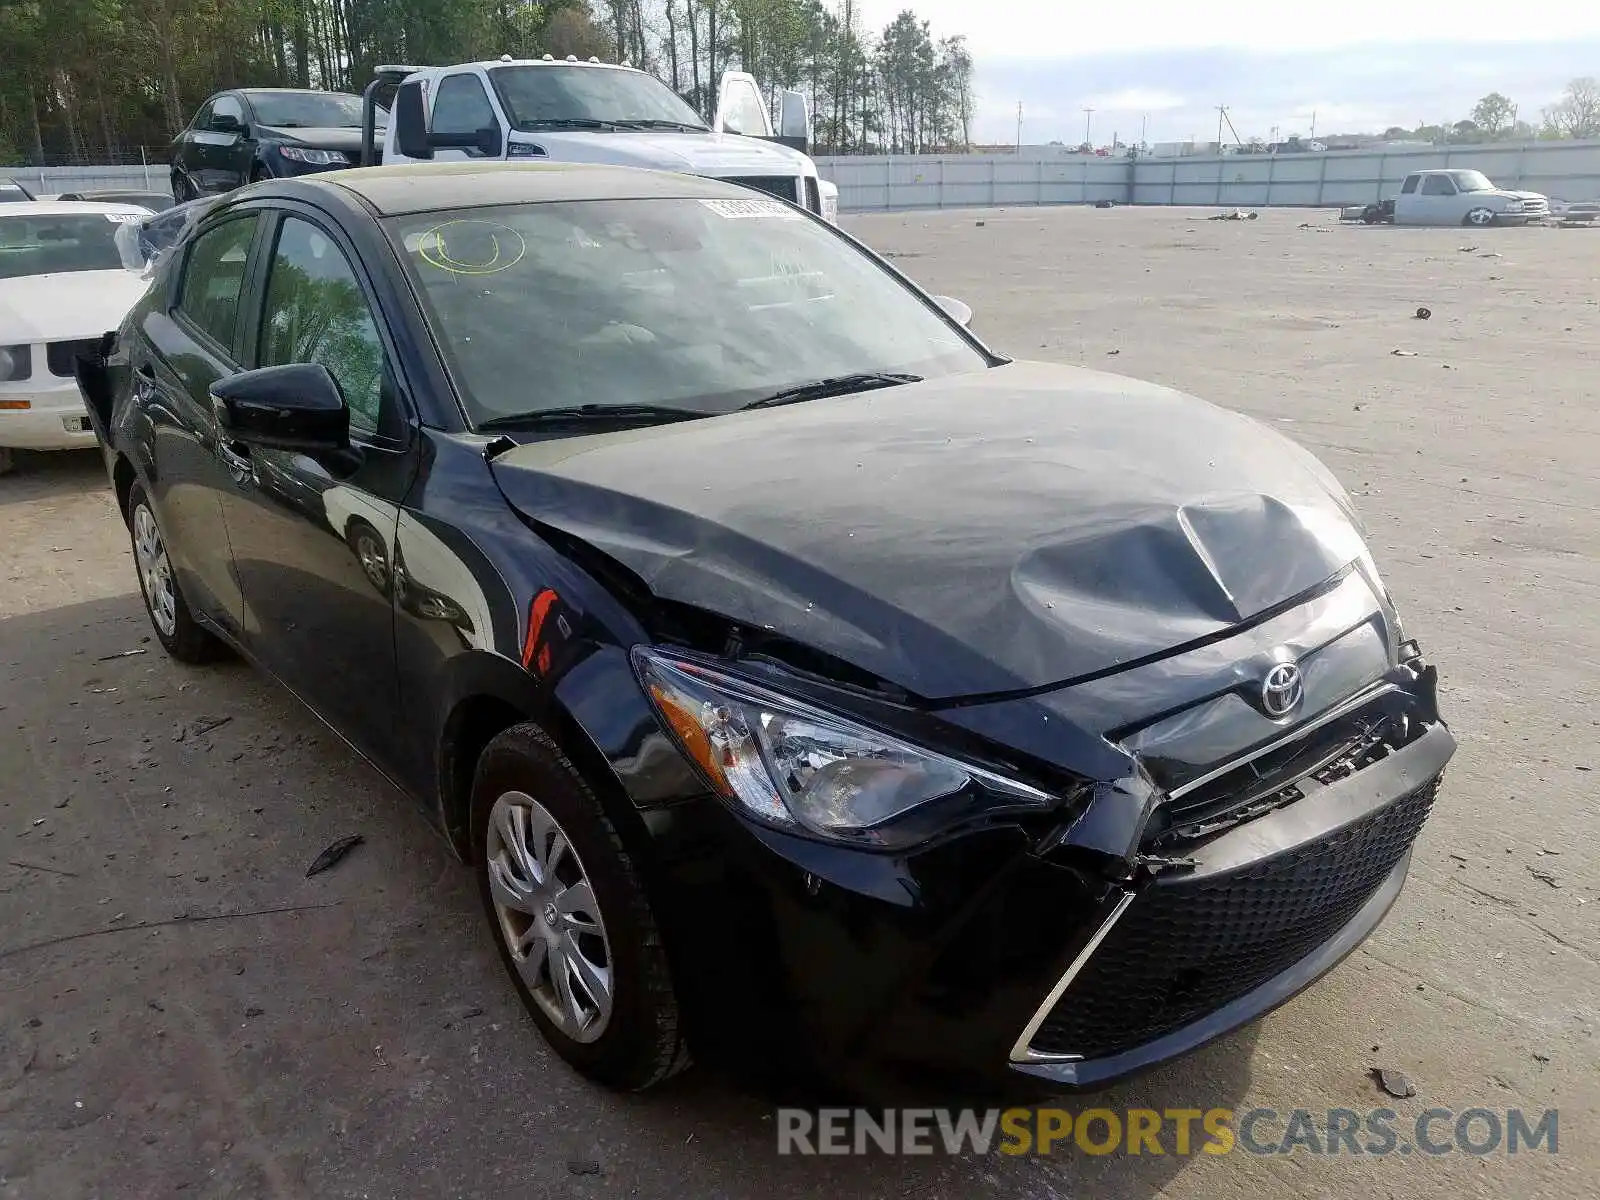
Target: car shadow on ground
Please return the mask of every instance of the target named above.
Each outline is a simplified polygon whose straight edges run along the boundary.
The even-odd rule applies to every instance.
[[[0,506],[92,490],[97,487],[109,487],[102,458],[95,449],[43,452],[16,451],[13,470],[0,477]]]
[[[995,1190],[1031,1195],[1150,1196],[1191,1164],[1187,1157],[1085,1153],[1065,1141],[1050,1156],[780,1157],[775,1107],[828,1104],[831,1096],[774,1089],[746,1071],[700,1068],[648,1095],[618,1096],[587,1084],[546,1048],[503,975],[469,875],[412,806],[278,686],[236,661],[198,670],[171,662],[151,639],[137,594],[131,593],[0,620],[0,778],[8,780],[0,831],[10,853],[0,871],[0,1075],[0,1160],[19,1195],[150,1194],[198,1184],[207,1195],[399,1195],[620,1194],[643,1196],[964,1196]],[[1183,1061],[1107,1091],[1062,1100],[1072,1111],[1234,1107],[1248,1088],[1255,1033],[1247,1029]],[[354,832],[365,842],[336,868],[308,880],[305,868],[326,844]]]

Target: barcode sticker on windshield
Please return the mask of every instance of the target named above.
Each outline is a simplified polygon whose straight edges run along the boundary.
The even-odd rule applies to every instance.
[[[787,220],[801,220],[800,214],[776,200],[749,199],[706,199],[699,201],[706,207],[726,219],[757,218],[771,218]]]
[[[104,213],[103,215],[107,221],[116,224],[124,224],[137,223],[149,214],[136,213]]]

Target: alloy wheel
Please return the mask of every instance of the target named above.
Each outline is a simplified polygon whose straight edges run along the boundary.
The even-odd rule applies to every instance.
[[[1495,214],[1488,208],[1476,208],[1467,213],[1467,219],[1470,224],[1481,227],[1490,225],[1494,222]]]
[[[134,544],[137,563],[149,612],[159,631],[168,637],[174,636],[177,624],[177,601],[170,560],[152,513],[146,504],[139,504],[134,511]]]
[[[579,1043],[594,1043],[605,1031],[613,1011],[613,958],[603,919],[588,876],[565,831],[545,807],[526,793],[509,790],[495,800],[488,824],[485,868],[500,930],[524,984],[542,1011],[561,1032]]]

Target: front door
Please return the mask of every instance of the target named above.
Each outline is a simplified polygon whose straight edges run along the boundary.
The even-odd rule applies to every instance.
[[[235,466],[220,439],[208,389],[214,381],[237,370],[242,294],[260,221],[257,214],[251,213],[223,220],[195,237],[177,279],[174,301],[169,308],[152,306],[142,325],[143,336],[133,355],[135,402],[148,423],[151,460],[147,474],[154,509],[179,585],[192,609],[233,635],[238,633],[243,601],[232,567],[224,508],[235,486]]]
[[[327,461],[288,451],[234,447],[249,465],[228,505],[229,533],[244,602],[245,642],[254,657],[368,755],[390,769],[396,765],[398,689],[394,647],[394,544],[400,506],[417,471],[408,418],[368,286],[348,246],[312,211],[281,213],[264,243],[262,284],[254,291],[248,360],[254,367],[319,362],[331,372],[349,406],[352,453]]]
[[[1455,185],[1447,175],[1439,174],[1423,175],[1418,195],[1418,204],[1423,217],[1423,223],[1431,225],[1451,225],[1460,224],[1465,210],[1461,203]]]

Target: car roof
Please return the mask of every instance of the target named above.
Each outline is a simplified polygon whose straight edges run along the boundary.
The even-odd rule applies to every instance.
[[[486,69],[519,66],[552,67],[557,66],[594,68],[644,74],[636,67],[577,58],[552,57],[535,59],[506,59],[486,60],[429,67],[419,67],[417,73],[435,73],[472,68]]]
[[[31,215],[35,216],[103,214],[110,215],[130,215],[138,217],[149,217],[150,210],[142,206],[125,203],[114,203],[87,201],[35,201],[8,204],[0,209],[0,217]]]
[[[355,94],[331,89],[271,88],[243,88],[233,90],[247,97],[258,96],[297,95],[329,95],[350,96]]]
[[[303,177],[298,182],[340,187],[359,196],[384,216],[443,210],[527,203],[652,198],[765,199],[739,185],[704,177],[636,168],[574,163],[478,163],[413,164],[351,169]]]

